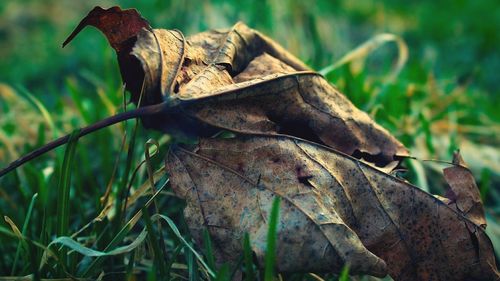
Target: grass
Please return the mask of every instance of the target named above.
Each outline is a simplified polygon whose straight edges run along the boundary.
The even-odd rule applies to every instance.
[[[409,47],[409,58],[395,80],[387,79],[393,72],[398,55],[397,44],[389,43],[373,51],[368,57],[345,64],[330,71],[327,77],[359,107],[366,111],[407,145],[417,158],[451,160],[451,152],[459,147],[478,180],[486,207],[489,234],[496,249],[500,250],[500,153],[498,149],[500,142],[500,95],[497,84],[500,40],[496,30],[500,23],[500,12],[495,1],[419,1],[400,3],[396,1],[317,1],[315,6],[296,0],[283,1],[269,0],[257,5],[250,0],[234,2],[218,1],[196,3],[180,1],[84,1],[76,4],[71,1],[0,1],[0,165],[4,166],[21,155],[58,136],[123,110],[124,95],[115,55],[102,35],[91,29],[86,30],[64,50],[60,45],[78,22],[94,5],[136,7],[154,27],[177,28],[189,35],[210,28],[227,27],[240,20],[272,37],[317,70],[326,69],[356,47],[376,34],[393,33],[404,39]],[[167,185],[155,198],[156,208],[150,195],[140,197],[124,210],[121,204],[130,191],[145,190],[150,186],[151,168],[161,169],[162,159],[172,141],[169,136],[146,130],[131,120],[79,139],[72,161],[62,148],[40,157],[0,180],[0,214],[12,220],[0,224],[0,275],[51,278],[73,276],[99,277],[102,272],[107,279],[131,277],[152,280],[164,278],[199,280],[229,280],[235,270],[229,264],[216,269],[209,235],[202,250],[193,245],[182,214],[183,202],[170,194]],[[443,194],[443,183],[435,180],[443,165],[431,162],[410,161],[407,178],[433,193]],[[265,272],[256,268],[248,247],[251,237],[243,240],[242,267],[248,281],[253,276],[265,277]],[[144,145],[150,139],[158,140],[158,155],[148,160],[148,164],[137,169],[136,175],[132,172],[146,158]],[[43,256],[46,249],[59,253],[63,243],[68,259]],[[59,235],[74,237],[78,243],[69,247],[66,242],[52,244]],[[160,169],[154,186],[158,191],[167,181]],[[289,280],[315,280],[309,275],[293,275]],[[160,235],[166,239],[164,245],[155,242]],[[324,275],[324,280],[336,280],[338,276]],[[147,237],[139,236],[146,227]],[[345,273],[340,278],[347,281]]]
[[[279,222],[280,198],[276,197],[273,202],[270,215],[269,222],[269,227],[267,235],[267,244],[265,258],[264,281],[271,281],[275,279],[276,274],[275,270],[276,262],[276,245]]]

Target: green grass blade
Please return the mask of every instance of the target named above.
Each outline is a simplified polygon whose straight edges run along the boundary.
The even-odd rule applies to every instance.
[[[153,192],[155,192],[155,173],[152,162],[152,157],[158,155],[160,151],[160,145],[157,141],[153,139],[149,139],[145,144],[145,160],[148,178],[150,182],[150,187]],[[167,252],[165,242],[163,238],[164,237],[161,225],[161,222],[158,221],[157,226],[158,230],[158,234],[162,239],[158,240],[159,242],[159,248],[161,251],[161,253],[158,253],[162,260],[161,265],[162,269],[167,256]],[[154,199],[153,203],[156,213],[160,212],[157,202]],[[151,152],[150,148],[154,148]],[[162,273],[161,276],[165,276]],[[127,191],[127,195],[129,194]],[[127,198],[128,201],[128,195]]]
[[[61,267],[63,272],[65,272],[65,265],[59,260],[54,252],[49,249],[49,247],[44,245],[39,242],[32,240],[25,236],[21,234],[21,233],[9,218],[6,215],[5,218],[6,222],[11,226],[11,230],[7,229],[6,227],[0,226],[0,234],[13,239],[18,239],[22,241],[23,248],[27,249],[27,252],[31,254],[35,253],[35,252],[32,246],[36,247],[37,249],[41,249],[47,255],[54,257]],[[30,262],[38,258],[34,256],[30,256]],[[42,268],[43,262],[43,257],[41,263],[40,268]],[[2,239],[0,241],[4,242],[7,240]]]
[[[71,133],[65,152],[58,184],[57,209],[56,218],[56,232],[57,236],[66,236],[69,234],[70,198],[70,188],[73,165],[73,161],[80,132],[80,128]],[[66,265],[67,259],[67,254],[66,250],[62,249],[59,254],[61,258],[61,262]],[[59,274],[63,275],[64,273],[60,267]]]
[[[250,237],[248,233],[245,233],[244,238],[243,244],[244,254],[245,276],[245,280],[248,281],[252,281],[256,280],[256,276],[255,274],[253,261],[253,257],[250,240]]]
[[[129,261],[127,265],[126,274],[126,280],[128,281],[132,281],[134,280],[133,273],[135,258],[135,250],[133,250],[132,252],[131,250]]]
[[[89,114],[93,111],[87,109],[85,105],[86,101],[86,99],[85,95],[82,95],[80,88],[79,90],[79,85],[77,85],[77,80],[76,80],[72,78],[68,78],[67,80],[66,78],[66,86],[75,105],[78,111],[83,118],[83,119],[87,124],[92,123],[93,119],[91,115]]]
[[[105,248],[103,252],[107,252],[116,249],[117,245],[121,242],[137,222],[141,216],[142,212],[139,212],[118,232],[112,240]],[[94,255],[98,257],[86,268],[82,274],[83,278],[87,278],[93,274],[96,269],[103,262],[103,258],[107,255]],[[92,255],[86,254],[87,257]]]
[[[228,280],[234,280],[235,277],[237,273],[241,268],[243,264],[244,260],[244,256],[245,255],[241,254],[237,262],[231,271]]]
[[[224,265],[223,264],[217,273],[217,277],[216,275],[215,281],[230,281],[230,274],[229,265],[225,264]]]
[[[105,248],[103,252],[110,251],[116,248],[118,244],[122,241],[129,232],[132,229],[142,216],[142,212],[138,212],[130,219],[108,244]],[[96,271],[98,266],[103,262],[103,256],[98,256],[84,271],[82,274],[83,277],[87,278],[90,276]],[[161,192],[168,182],[167,180],[148,201],[144,206],[149,207],[156,197]]]
[[[116,220],[115,226],[116,230],[120,229],[122,224],[122,219],[125,220],[125,214],[123,214],[123,202],[126,202],[129,194],[128,195],[129,190],[127,189],[129,176],[132,166],[133,158],[134,154],[138,128],[139,124],[139,120],[136,119],[132,131],[132,135],[130,139],[127,155],[126,164],[123,176],[117,192],[118,196],[118,199],[116,203]],[[137,106],[138,109],[140,107],[144,91],[144,80],[141,91],[141,92]],[[124,104],[124,110],[126,110],[126,104]]]
[[[158,214],[154,214],[152,218],[153,220],[158,219],[162,219],[167,222],[168,225],[172,231],[180,240],[193,254],[197,259],[205,268],[209,275],[214,279],[216,275],[203,259],[201,255],[189,244],[181,234],[174,222],[169,217],[162,215]]]
[[[41,279],[39,268],[37,266],[38,262],[37,255],[37,249],[36,247],[32,242],[28,240],[29,250],[29,266],[33,276],[32,279],[34,281],[40,281]]]
[[[207,229],[204,229],[203,232],[203,243],[205,247],[205,255],[207,259],[207,263],[210,268],[215,271],[216,269],[215,257],[213,251],[212,242],[210,236],[210,235]]]
[[[342,270],[338,280],[341,281],[348,281],[349,279],[349,266],[347,265],[345,265]]]
[[[71,135],[66,149],[59,179],[58,189],[57,210],[57,231],[56,229],[57,236],[64,236],[68,235],[69,217],[69,200],[70,190],[71,174],[73,166],[73,160],[80,131],[79,129],[74,131]]]
[[[19,86],[19,87],[21,91],[36,107],[40,112],[45,120],[49,128],[53,133],[54,137],[57,133],[57,129],[51,116],[49,112],[42,102],[38,99],[32,94],[31,94],[29,90],[22,86]]]
[[[176,246],[176,247],[173,251],[172,256],[171,254],[171,259],[167,262],[166,275],[168,277],[170,277],[170,272],[175,261],[184,247],[184,245],[180,244]]]
[[[28,208],[27,214],[22,228],[21,234],[24,236],[26,235],[27,228],[31,217],[34,205],[39,194],[35,193],[32,198],[30,204]],[[16,269],[19,256],[21,249],[21,242],[19,242],[16,251],[14,262],[11,271],[11,275],[14,276],[15,274]]]
[[[150,244],[153,250],[154,258],[153,257],[154,262],[159,274],[159,279],[164,279],[166,275],[166,267],[164,263],[165,259],[160,247],[159,242],[154,230],[147,207],[143,207],[142,210],[143,216],[145,220]],[[160,239],[164,239],[161,236]]]
[[[120,187],[118,191],[117,190],[118,198],[116,205],[116,220],[115,229],[121,229],[122,221],[125,217],[123,213],[123,206],[122,202],[125,202],[128,195],[128,191],[127,187],[129,182],[129,177],[132,166],[136,139],[138,126],[139,122],[136,120],[129,143],[124,173],[122,177]]]
[[[480,175],[480,187],[479,187],[482,203],[486,202],[486,201],[489,191],[491,183],[491,170],[487,168],[483,168]]]
[[[63,245],[85,256],[92,257],[101,257],[118,255],[128,253],[138,247],[147,237],[147,232],[144,228],[140,233],[130,244],[123,246],[117,247],[112,250],[108,251],[100,251],[89,248],[81,244],[69,237],[59,237],[54,240],[50,243],[48,247],[58,244]]]
[[[201,278],[199,278],[198,265],[196,261],[196,258],[193,252],[191,251],[187,251],[186,254],[187,263],[188,271],[189,281],[197,281]]]
[[[273,202],[269,221],[269,225],[267,237],[267,244],[265,258],[265,262],[264,281],[273,281],[275,274],[276,252],[277,231],[279,220],[280,197],[276,197]]]

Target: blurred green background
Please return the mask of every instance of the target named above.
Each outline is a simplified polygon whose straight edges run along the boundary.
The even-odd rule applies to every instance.
[[[187,35],[212,28],[228,27],[240,20],[272,37],[312,67],[319,70],[330,65],[360,44],[379,33],[391,33],[401,36],[409,47],[410,57],[403,70],[394,82],[387,82],[386,77],[394,66],[398,49],[390,43],[377,50],[364,61],[349,64],[329,74],[327,78],[336,85],[359,107],[365,110],[406,144],[414,155],[422,159],[450,160],[453,150],[460,148],[479,183],[490,225],[488,231],[498,252],[500,248],[500,151],[500,91],[498,86],[500,69],[500,4],[497,0],[385,1],[280,1],[276,0],[260,1],[136,1],[2,0],[0,4],[0,165],[5,165],[19,156],[44,143],[73,129],[114,114],[122,105],[121,80],[114,52],[97,29],[87,28],[63,50],[60,45],[83,17],[96,5],[104,7],[119,5],[123,8],[137,8],[154,28],[180,29]],[[71,219],[72,229],[77,229],[95,216],[99,209],[99,198],[111,176],[121,141],[122,127],[116,126],[84,138],[80,143],[77,154],[78,168],[74,170],[71,200],[84,203],[75,205]],[[54,198],[51,188],[56,186],[64,150],[59,150],[30,163],[13,175],[0,179],[0,213],[22,222],[32,195],[36,192],[41,194],[40,211]],[[407,178],[425,190],[442,194],[444,185],[440,175],[443,165],[431,162],[409,161]],[[139,129],[137,143],[143,144],[149,138],[166,138],[158,133]],[[144,149],[141,144],[135,151],[137,159],[142,156]],[[10,259],[0,259],[0,268]],[[0,245],[0,253],[10,247]],[[44,215],[40,212],[33,215],[39,218]]]

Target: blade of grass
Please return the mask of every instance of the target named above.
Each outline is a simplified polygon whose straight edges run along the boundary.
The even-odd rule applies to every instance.
[[[267,237],[267,244],[265,258],[265,262],[264,281],[273,281],[275,274],[276,252],[277,231],[279,220],[280,197],[276,197],[273,202],[270,216],[269,221],[269,225]]]
[[[0,233],[10,238],[18,239],[22,241],[24,247],[30,252],[31,252],[30,244],[35,247],[39,249],[43,250],[44,254],[49,255],[55,258],[58,263],[66,274],[68,276],[73,276],[67,272],[66,273],[65,264],[61,263],[56,254],[43,244],[39,242],[32,240],[25,236],[21,234],[21,232],[13,222],[8,217],[4,217],[11,228],[10,230],[0,225]],[[42,261],[40,265],[39,269],[41,269],[43,265]],[[5,241],[4,239],[0,241]],[[32,280],[31,278],[28,280]]]
[[[425,138],[425,143],[427,148],[429,152],[432,156],[435,156],[435,149],[433,143],[433,134],[431,131],[431,121],[425,116],[423,112],[420,112],[418,115],[419,122],[423,133]]]
[[[244,254],[245,274],[245,280],[247,281],[251,281],[256,280],[256,277],[254,269],[253,258],[250,240],[250,237],[248,233],[245,233],[244,238],[243,244]]]
[[[230,270],[229,265],[225,264],[224,265],[223,264],[217,273],[217,277],[216,275],[215,281],[227,281],[231,280],[230,277]]]
[[[145,220],[150,244],[153,250],[154,257],[153,260],[156,266],[159,275],[159,279],[164,279],[166,275],[165,271],[166,267],[164,263],[165,261],[165,257],[162,252],[159,243],[158,238],[157,238],[153,227],[147,207],[143,207],[142,210],[143,216]],[[161,236],[160,239],[164,239]]]
[[[32,198],[30,204],[28,208],[27,214],[22,228],[21,234],[24,236],[26,235],[27,228],[31,217],[34,205],[39,194],[35,193]],[[14,262],[12,266],[11,273],[12,276],[16,275],[15,274],[16,269],[19,256],[21,249],[21,244],[19,241],[16,251]]]
[[[197,281],[201,278],[199,278],[198,265],[194,254],[192,251],[188,251],[184,254],[186,255],[188,270],[189,281]]]
[[[154,178],[155,174],[153,167],[153,164],[151,160],[154,156],[158,155],[160,151],[160,145],[157,141],[153,139],[149,139],[145,144],[145,159],[148,178],[150,183],[150,187],[153,192],[155,192],[155,182]],[[161,223],[162,222],[158,221],[157,226],[160,239],[154,241],[159,241],[158,249],[159,251],[156,256],[161,260],[157,263],[160,268],[160,279],[164,279],[165,273],[165,264],[167,257],[167,251],[164,239]],[[154,199],[153,203],[156,213],[160,213],[158,203]],[[153,147],[153,151],[151,153],[150,148]]]
[[[4,216],[4,219],[6,223],[10,226],[16,238],[18,238],[20,243],[22,244],[23,248],[27,251],[29,250],[28,247],[26,240],[23,238],[25,238],[17,226],[8,216]]]
[[[33,276],[32,280],[35,281],[40,281],[41,279],[40,272],[38,268],[37,267],[38,262],[37,257],[37,249],[35,245],[30,241],[29,240],[27,241],[29,248],[29,253],[28,251],[29,259],[26,260],[29,260],[28,265]]]
[[[57,206],[56,221],[57,221],[56,232],[57,236],[67,236],[69,233],[69,222],[70,206],[69,202],[71,177],[73,165],[73,160],[80,132],[79,129],[72,132],[66,149],[59,179],[58,188]],[[67,259],[67,252],[62,248],[60,252],[61,262],[66,265]],[[62,268],[58,271],[62,275],[63,273]]]
[[[491,183],[491,170],[487,168],[483,168],[481,171],[480,178],[480,193],[483,204],[486,201],[489,191]]]
[[[213,251],[212,242],[208,230],[205,228],[203,231],[203,243],[205,247],[205,255],[207,259],[207,263],[210,268],[215,271],[216,269],[215,259]]]
[[[8,270],[7,261],[6,259],[8,258],[7,255],[0,255],[0,270],[2,270],[2,272],[7,272]],[[1,253],[6,252],[5,248],[3,244],[4,243],[0,244],[0,251]],[[10,263],[10,258],[9,261]]]
[[[348,281],[349,279],[349,266],[347,265],[346,264],[343,268],[339,277],[339,281]]]
[[[31,94],[29,90],[22,86],[19,86],[19,88],[24,95],[33,103],[40,112],[45,120],[50,130],[53,134],[53,136],[57,136],[57,129],[51,116],[49,112],[42,102],[36,98],[33,94]]]
[[[77,80],[73,78],[67,78],[66,81],[66,86],[75,105],[78,110],[78,112],[83,118],[83,119],[87,124],[92,122],[92,116],[90,115],[91,111],[85,108],[85,104],[86,100],[84,95],[82,95],[78,85],[77,84]]]
[[[130,139],[129,146],[127,154],[126,166],[121,182],[119,190],[117,192],[118,196],[118,200],[116,203],[116,224],[115,226],[116,230],[121,229],[122,222],[125,218],[125,214],[122,214],[123,202],[126,202],[126,198],[128,198],[128,194],[129,190],[127,189],[127,185],[131,168],[132,167],[133,155],[135,148],[135,144],[139,122],[136,118],[135,125],[132,131],[132,135]],[[139,108],[141,104],[144,91],[144,87],[145,83],[143,81],[140,95],[138,103],[136,108]],[[124,109],[126,109],[126,104],[124,104]]]
[[[137,212],[122,228],[108,244],[103,251],[110,251],[116,247],[125,237],[128,233],[135,225],[142,216],[142,212]],[[103,257],[97,257],[84,271],[81,275],[85,278],[88,278],[90,276],[96,271],[98,266],[103,262]],[[145,206],[150,206],[156,197],[163,189],[167,185],[168,179],[146,203]]]
[[[237,273],[239,271],[243,264],[244,260],[244,256],[245,255],[241,254],[236,264],[233,268],[230,273],[230,278],[227,280],[234,280]]]
[[[154,214],[151,220],[162,219],[167,222],[168,225],[172,231],[180,240],[193,254],[203,266],[211,278],[215,278],[216,275],[214,273],[211,269],[206,263],[203,259],[201,255],[192,247],[190,243],[188,243],[182,235],[173,221],[173,220],[166,216],[158,214]]]
[[[121,181],[120,187],[118,191],[117,190],[118,197],[115,208],[116,212],[116,222],[115,229],[117,230],[121,228],[122,223],[125,218],[124,214],[122,214],[123,208],[123,202],[125,202],[128,195],[127,193],[128,189],[127,189],[129,177],[132,165],[135,148],[135,144],[136,140],[137,132],[139,122],[136,119],[135,123],[129,143],[126,162],[125,165],[125,169]]]
[[[124,131],[122,137],[120,148],[117,153],[114,165],[111,176],[109,180],[105,191],[103,196],[101,196],[100,201],[103,206],[106,206],[110,194],[112,189],[113,184],[115,180],[116,172],[117,172],[120,161],[120,156],[122,153],[124,149],[127,135],[126,136],[126,131]]]
[[[307,276],[312,278],[313,280],[320,281],[325,281],[325,280],[316,274],[312,273],[308,273]],[[300,280],[302,280],[301,278]]]
[[[170,277],[171,274],[170,273],[173,265],[178,256],[184,247],[184,245],[180,244],[178,245],[177,245],[172,254],[170,261],[167,262],[166,272],[166,276],[169,277]]]
[[[486,217],[488,226],[486,229],[486,234],[490,237],[496,256],[499,257],[500,255],[500,223],[498,222],[498,218],[494,217],[495,216],[488,214],[490,213],[486,213]]]
[[[63,236],[68,235],[69,217],[69,199],[70,191],[71,173],[73,166],[73,159],[75,152],[79,134],[81,130],[75,130],[71,135],[66,149],[59,179],[58,187],[57,210],[57,228],[56,232],[58,236]]]
[[[130,254],[129,263],[128,261],[126,272],[126,280],[128,281],[132,281],[136,278],[133,277],[133,273],[135,258],[135,250],[133,250]]]
[[[98,257],[113,256],[128,253],[138,247],[147,237],[147,232],[145,227],[140,233],[130,244],[123,246],[117,247],[112,250],[108,251],[100,251],[89,248],[85,246],[71,238],[66,236],[56,238],[47,246],[49,247],[58,244],[62,245],[68,248],[85,256],[92,257]]]
[[[114,200],[112,197],[113,200],[109,200],[106,204],[101,211],[98,216],[71,235],[72,238],[74,238],[82,232],[90,227],[96,223],[102,221],[108,214],[111,211]],[[138,188],[135,191],[131,196],[127,197],[127,200],[125,208],[136,202],[141,196],[143,196],[150,187],[150,181],[144,183]],[[160,181],[165,175],[164,167],[154,172],[154,182],[156,183]],[[134,177],[132,175],[132,180]]]
[[[393,81],[397,76],[400,72],[406,63],[408,59],[409,54],[408,47],[404,40],[399,36],[393,34],[387,33],[383,33],[375,36],[363,43],[353,50],[349,52],[332,65],[326,67],[318,72],[324,76],[326,76],[341,66],[358,59],[364,59],[374,51],[385,44],[391,42],[395,42],[397,46],[398,50],[398,58],[396,66],[388,77],[388,81]]]
[[[101,100],[103,104],[106,109],[109,116],[116,114],[116,109],[113,103],[109,98],[106,93],[102,88],[97,88],[97,93]]]

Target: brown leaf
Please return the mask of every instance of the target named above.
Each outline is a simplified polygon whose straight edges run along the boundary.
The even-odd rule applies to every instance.
[[[282,198],[281,214],[278,229],[277,266],[280,271],[318,271],[338,272],[345,263],[349,263],[352,274],[366,273],[381,277],[387,272],[396,280],[500,280],[500,275],[496,268],[491,243],[482,228],[459,212],[414,186],[377,170],[353,158],[323,146],[295,138],[282,136],[249,136],[233,139],[210,139],[201,141],[194,153],[181,148],[173,149],[168,155],[166,165],[174,192],[187,200],[185,215],[194,237],[199,243],[202,229],[207,227],[214,241],[216,251],[222,260],[234,262],[241,250],[241,240],[245,232],[250,233],[253,250],[262,266],[266,242],[267,218],[271,203],[276,196]]]
[[[136,37],[139,32],[144,28],[150,29],[149,23],[134,9],[121,10],[121,8],[116,6],[106,9],[97,6],[84,18],[66,40],[63,44],[63,47],[69,43],[83,28],[89,25],[96,27],[106,36],[111,46],[118,52],[129,46],[128,41],[132,38]]]
[[[359,110],[338,91],[327,82],[319,74],[308,72],[308,68],[276,43],[239,22],[229,31],[211,31],[198,34],[187,38],[188,44],[185,55],[186,60],[177,80],[179,90],[171,95],[171,99],[187,102],[193,105],[184,106],[180,103],[184,114],[215,127],[241,133],[275,133],[292,135],[328,145],[349,154],[364,158],[370,162],[384,166],[393,161],[395,156],[407,156],[405,147],[363,112]],[[202,62],[202,68],[196,62]],[[170,128],[162,128],[168,132]]]
[[[228,30],[215,30],[199,33],[185,39],[180,31],[159,29],[151,30],[134,10],[121,11],[118,7],[106,10],[95,8],[79,25],[69,40],[85,25],[94,25],[103,31],[117,51],[123,80],[132,94],[132,100],[136,103],[143,92],[143,105],[157,104],[165,100],[168,104],[162,115],[142,118],[144,126],[183,136],[209,136],[222,129],[245,134],[261,133],[286,134],[321,143],[389,170],[394,166],[389,164],[408,154],[404,146],[363,112],[358,109],[320,75],[312,72],[306,65],[271,39],[239,22]],[[121,48],[122,39],[129,36],[134,39],[126,42],[134,42],[133,49]]]
[[[454,153],[453,159],[453,163],[455,166],[443,169],[444,176],[446,181],[450,187],[452,196],[447,197],[452,201],[448,204],[464,215],[471,221],[478,225],[486,227],[486,220],[484,214],[484,210],[480,193],[473,176],[469,169],[458,151]]]
[[[255,58],[244,71],[234,78],[236,83],[231,83],[229,75],[217,85],[213,85],[216,77],[223,77],[224,70],[215,70],[215,67],[209,68],[200,75],[195,77],[180,90],[176,97],[183,100],[197,100],[193,105],[184,107],[185,113],[215,127],[242,133],[268,133],[292,135],[326,145],[351,155],[362,156],[368,161],[384,166],[393,161],[395,155],[407,155],[406,149],[384,129],[373,121],[367,114],[354,107],[350,101],[315,72],[297,72],[266,53]]]

